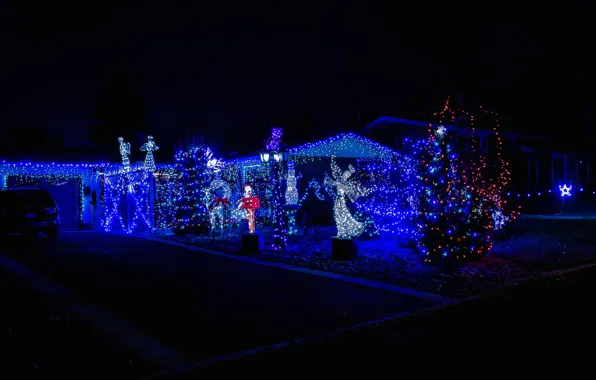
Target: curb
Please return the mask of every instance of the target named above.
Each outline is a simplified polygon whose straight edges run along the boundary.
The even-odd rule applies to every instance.
[[[252,257],[235,255],[202,248],[178,242],[161,239],[157,237],[144,235],[132,234],[127,235],[121,234],[123,236],[128,236],[140,238],[147,240],[179,247],[195,251],[250,263],[275,268],[287,270],[346,282],[375,289],[387,291],[411,297],[418,298],[443,305],[451,304],[454,300],[450,297],[399,286],[381,283],[376,281],[370,280],[329,272],[301,267],[283,263],[265,261]]]
[[[215,357],[181,367],[177,367],[148,376],[145,380],[159,379],[164,377],[182,374],[189,371],[212,365],[266,352],[284,348],[291,346],[334,337],[339,334],[363,328],[420,314],[443,310],[462,303],[458,301],[453,301],[448,304],[435,305],[430,307],[404,312],[374,320],[369,321],[349,326],[323,333],[263,346],[256,348]]]
[[[496,288],[492,291],[481,295],[473,296],[451,301],[451,302],[411,311],[403,312],[393,315],[349,326],[324,333],[308,336],[303,338],[285,341],[252,349],[216,357],[181,367],[177,367],[157,373],[145,378],[147,380],[160,379],[168,376],[177,375],[204,367],[248,356],[255,355],[265,352],[284,348],[295,345],[331,338],[343,333],[405,318],[438,311],[444,311],[457,306],[480,301],[489,297],[494,296],[507,289],[517,287],[537,280],[541,278],[548,278],[596,267],[596,261],[591,263],[580,265],[572,268],[547,272],[540,276],[523,278]]]

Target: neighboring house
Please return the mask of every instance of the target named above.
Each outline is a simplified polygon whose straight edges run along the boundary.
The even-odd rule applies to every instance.
[[[594,185],[593,171],[591,165],[593,155],[586,153],[574,152],[570,149],[566,149],[554,137],[523,133],[514,133],[500,132],[504,148],[504,153],[512,168],[513,179],[510,191],[523,193],[532,192],[540,192],[555,189],[562,183],[570,183],[577,187],[588,188]],[[414,140],[427,138],[430,123],[391,117],[382,116],[366,126],[359,133],[360,135],[394,148],[399,151],[408,152]],[[496,136],[494,131],[485,130],[446,125],[448,129],[456,133],[456,143],[460,151],[466,151],[475,143],[484,154],[491,156],[496,146]]]

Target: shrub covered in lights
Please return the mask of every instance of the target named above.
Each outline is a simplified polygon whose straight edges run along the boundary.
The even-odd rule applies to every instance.
[[[174,202],[176,206],[176,216],[173,225],[173,229],[176,234],[201,234],[208,233],[210,229],[210,217],[208,208],[205,200],[206,192],[210,185],[211,179],[211,172],[209,166],[209,155],[210,151],[208,147],[202,144],[194,144],[183,150],[179,150],[175,155],[175,170],[179,185],[179,189],[176,195],[177,197]]]
[[[416,161],[408,156],[395,155],[393,159],[358,160],[359,180],[367,188],[372,189],[370,195],[359,199],[355,204],[358,211],[357,217],[368,225],[369,234],[375,236],[380,232],[393,235],[399,235],[409,238],[414,238],[417,234],[414,224],[416,212],[416,204],[411,200],[420,198],[419,187],[416,182]]]

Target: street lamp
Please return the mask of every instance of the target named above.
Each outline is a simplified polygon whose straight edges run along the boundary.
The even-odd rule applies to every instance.
[[[260,153],[260,156],[262,163],[267,164],[269,162],[270,154],[265,152],[261,152],[263,153]]]
[[[261,152],[260,155],[261,162],[264,164],[268,164],[271,160],[272,163],[280,163],[287,160],[287,154],[284,152]]]

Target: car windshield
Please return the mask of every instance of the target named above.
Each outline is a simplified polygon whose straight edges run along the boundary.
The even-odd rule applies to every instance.
[[[44,190],[10,190],[8,191],[0,191],[0,204],[4,205],[19,204],[30,204],[41,207],[52,207],[56,205],[48,192]]]

